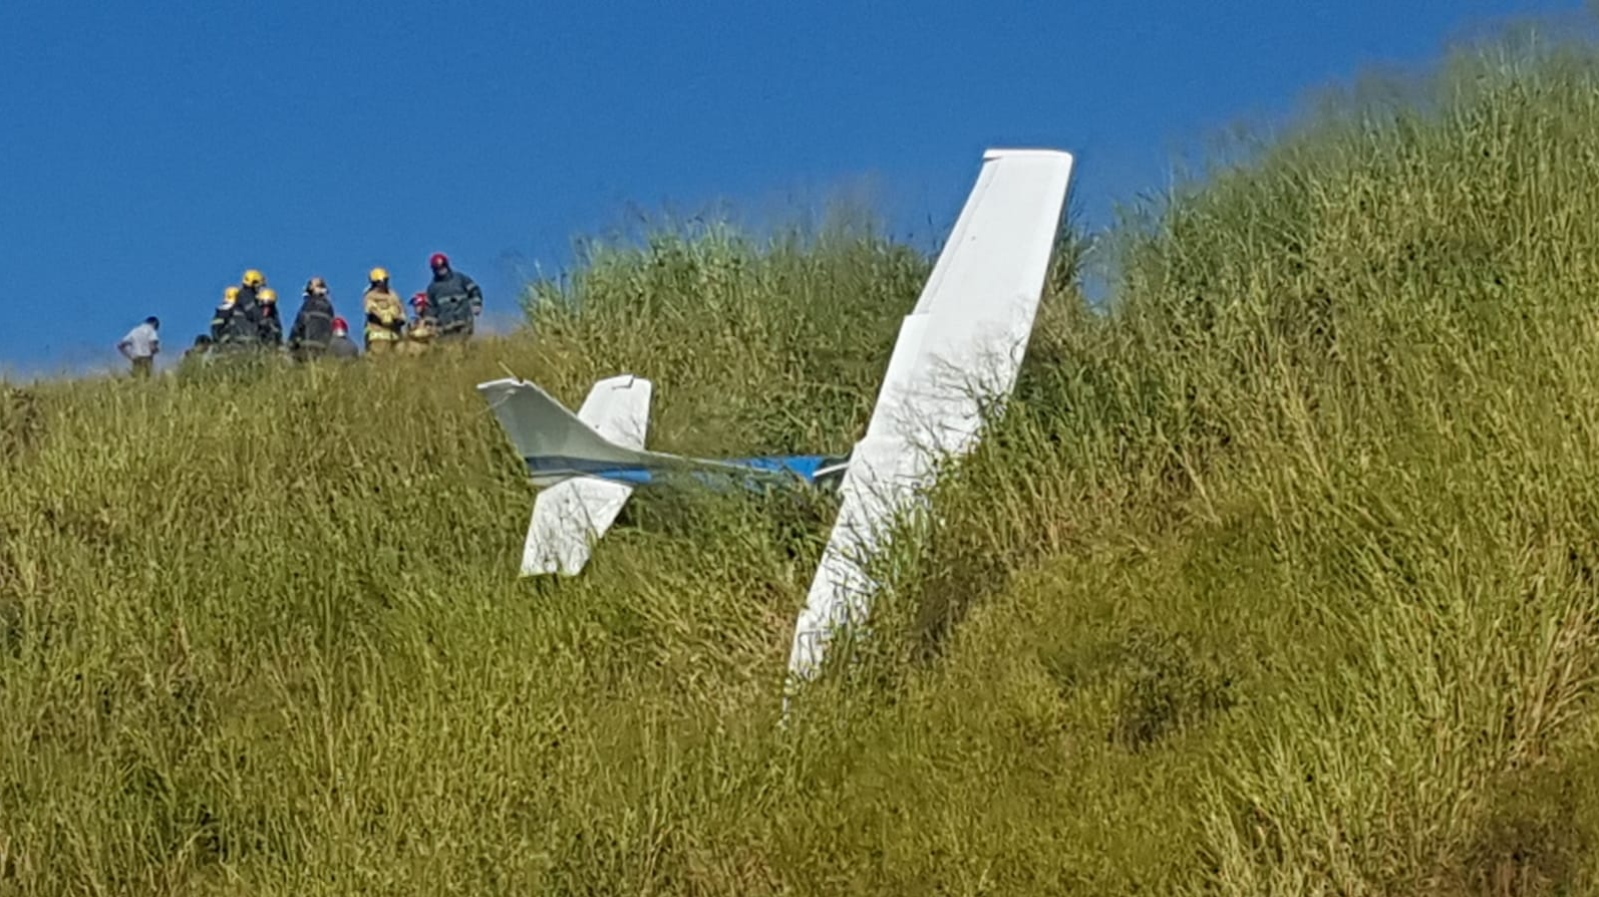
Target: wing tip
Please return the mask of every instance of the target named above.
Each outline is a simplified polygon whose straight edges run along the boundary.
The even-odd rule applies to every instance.
[[[593,387],[602,387],[616,389],[629,389],[636,385],[642,388],[650,388],[653,384],[649,380],[630,372],[624,372],[595,381]]]
[[[983,157],[984,162],[1002,159],[1019,158],[1046,158],[1069,162],[1074,160],[1073,154],[1064,150],[1045,148],[1017,147],[1008,148],[1004,147],[995,147],[986,150]]]

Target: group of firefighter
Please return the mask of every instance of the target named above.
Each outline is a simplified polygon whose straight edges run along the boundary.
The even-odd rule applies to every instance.
[[[300,307],[285,337],[276,293],[260,270],[246,270],[240,284],[228,287],[213,316],[209,334],[198,336],[188,356],[284,350],[301,362],[321,357],[347,358],[361,353],[349,336],[348,321],[336,315],[328,285],[322,277],[312,277],[305,286]],[[435,343],[465,341],[471,337],[484,304],[481,290],[469,276],[453,269],[447,256],[438,252],[429,259],[433,277],[426,290],[415,294],[410,300],[411,314],[391,285],[389,272],[383,268],[371,269],[363,298],[365,351],[372,355],[420,351]]]

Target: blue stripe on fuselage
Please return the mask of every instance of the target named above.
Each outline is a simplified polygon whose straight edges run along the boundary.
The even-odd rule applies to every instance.
[[[538,456],[525,458],[529,473],[534,479],[548,482],[563,478],[589,476],[633,486],[651,485],[684,474],[709,485],[716,485],[730,478],[739,479],[737,471],[729,468],[740,468],[757,473],[757,478],[746,478],[746,488],[797,481],[814,485],[820,470],[840,459],[819,455],[763,456],[705,461],[684,458],[679,464],[645,465],[620,465],[610,462],[563,456]]]

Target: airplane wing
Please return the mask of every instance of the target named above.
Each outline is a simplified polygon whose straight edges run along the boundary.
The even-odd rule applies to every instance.
[[[821,666],[834,628],[864,622],[874,584],[861,568],[897,514],[915,509],[918,497],[933,481],[940,458],[961,455],[974,447],[989,401],[1009,395],[1027,346],[1056,237],[1073,166],[1071,154],[1046,150],[989,150],[974,187],[911,315],[905,318],[865,437],[857,444],[841,483],[841,509],[796,627],[788,670],[794,680],[810,679]]]
[[[516,448],[530,464],[547,457],[581,457],[626,464],[642,457],[653,389],[651,382],[628,374],[597,381],[575,417],[534,384],[509,379],[479,385]],[[525,576],[556,573],[576,575],[587,564],[594,543],[610,528],[633,490],[628,484],[591,476],[574,476],[540,489],[525,541],[521,572]]]

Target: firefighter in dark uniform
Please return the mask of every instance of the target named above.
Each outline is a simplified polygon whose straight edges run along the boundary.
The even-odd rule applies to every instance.
[[[253,348],[259,345],[261,329],[260,291],[266,288],[266,279],[260,271],[253,269],[246,271],[232,307],[232,311],[226,317],[219,342],[228,349],[240,349]]]
[[[470,277],[452,269],[448,257],[442,253],[436,253],[429,259],[434,278],[427,288],[428,305],[434,316],[440,342],[452,342],[469,338],[474,333],[476,316],[482,312],[483,300],[480,288]]]
[[[306,361],[323,356],[332,342],[334,311],[327,284],[322,277],[314,277],[307,283],[302,304],[291,330],[288,343],[290,352],[297,361]]]
[[[240,288],[236,286],[230,286],[225,291],[223,300],[216,308],[210,324],[209,340],[211,344],[217,344],[222,342],[228,323],[236,303]]]
[[[277,307],[277,296],[275,290],[263,287],[257,294],[259,320],[258,331],[260,344],[265,348],[273,350],[280,349],[283,341],[283,327]]]
[[[345,319],[341,317],[335,317],[332,322],[332,337],[328,353],[333,359],[344,360],[354,359],[360,357],[360,350],[348,336],[348,325]]]

